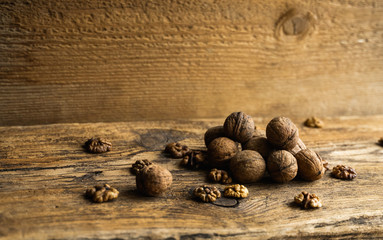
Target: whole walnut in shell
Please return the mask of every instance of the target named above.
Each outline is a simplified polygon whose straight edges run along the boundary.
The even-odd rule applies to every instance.
[[[245,150],[236,154],[230,161],[230,169],[234,178],[241,183],[250,183],[255,182],[261,179],[264,175],[266,169],[266,165],[265,161],[259,153],[255,151],[249,150]]]
[[[208,160],[209,164],[213,167],[224,167],[229,165],[229,162],[232,157],[235,156],[238,151],[238,144],[232,140],[228,138],[224,137],[214,139],[209,145],[208,148]]]
[[[304,149],[299,152],[295,155],[298,165],[298,175],[303,179],[309,181],[314,181],[320,179],[324,175],[325,171],[325,169],[323,165],[321,157],[314,151],[310,149]]]
[[[288,118],[284,117],[276,117],[269,122],[266,128],[266,134],[267,138],[276,148],[280,149],[289,150],[294,148],[297,144],[299,138],[298,129],[294,123]]]
[[[256,151],[261,154],[261,156],[265,159],[267,159],[270,154],[274,149],[274,148],[265,137],[253,137],[242,146],[243,150],[251,150]]]
[[[217,138],[221,137],[225,137],[224,129],[223,126],[216,126],[211,128],[210,128],[205,132],[204,139],[206,147],[208,147],[211,142],[212,141]]]
[[[142,193],[149,196],[156,196],[160,195],[166,191],[170,187],[172,183],[172,174],[166,169],[158,165],[152,165],[148,166],[144,168],[137,174],[136,179],[136,185],[138,190]]]
[[[306,146],[300,138],[299,138],[295,147],[289,150],[288,151],[293,155],[295,155],[300,151],[307,148]]]
[[[248,115],[242,112],[233,112],[233,113],[229,115],[226,119],[224,123],[224,131],[227,137],[231,138],[235,141],[242,143],[244,143],[249,140],[252,136],[254,132],[254,122],[252,118]]]
[[[277,182],[284,183],[290,181],[295,178],[296,174],[297,176],[298,168],[297,161],[295,157],[289,152],[284,150],[278,150],[270,154],[267,161],[267,170],[273,180]]]

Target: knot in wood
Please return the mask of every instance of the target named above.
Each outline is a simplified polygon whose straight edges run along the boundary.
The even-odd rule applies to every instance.
[[[307,36],[312,33],[315,27],[315,16],[311,12],[303,10],[291,9],[283,14],[278,20],[276,24],[276,28],[275,33],[276,37],[281,40],[298,40],[298,41],[303,39]]]

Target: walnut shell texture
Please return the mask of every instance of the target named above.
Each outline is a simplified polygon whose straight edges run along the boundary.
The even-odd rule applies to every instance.
[[[298,175],[303,179],[307,181],[314,181],[320,179],[324,175],[325,171],[325,169],[323,165],[321,157],[314,151],[310,149],[304,149],[299,152],[295,155],[298,165]]]
[[[217,126],[210,128],[205,132],[204,139],[206,147],[208,147],[211,142],[215,139],[221,137],[225,137],[224,129],[223,126]]]
[[[295,178],[296,174],[297,176],[298,168],[297,161],[295,157],[289,152],[284,150],[280,150],[272,152],[268,158],[266,165],[267,165],[267,170],[273,180],[277,182],[282,183],[288,182]]]
[[[253,137],[243,145],[243,150],[251,150],[256,151],[261,154],[261,156],[265,159],[267,159],[270,154],[274,149],[274,148],[265,137]]]
[[[297,144],[299,137],[298,129],[294,123],[288,118],[284,117],[276,117],[271,120],[268,124],[266,128],[266,134],[267,138],[276,148],[285,150],[289,150],[294,148]]]
[[[241,183],[250,183],[255,182],[261,179],[264,175],[266,169],[266,165],[265,161],[259,153],[255,151],[251,150],[245,150],[238,153],[231,159],[230,164],[230,169],[234,178]]]
[[[252,136],[254,132],[254,122],[251,116],[248,115],[242,112],[233,112],[233,113],[229,115],[226,119],[224,123],[224,129],[226,136],[232,139],[237,142],[244,143],[249,140]]]
[[[215,138],[209,145],[208,148],[208,160],[209,164],[213,167],[225,167],[229,165],[230,159],[236,155],[239,150],[238,148],[238,144],[232,140],[226,137]]]
[[[158,165],[153,164],[141,170],[136,177],[136,185],[138,190],[142,193],[149,196],[158,196],[165,192],[172,184],[172,174],[166,169]]]

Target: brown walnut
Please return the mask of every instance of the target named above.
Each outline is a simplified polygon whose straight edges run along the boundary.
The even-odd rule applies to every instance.
[[[85,193],[86,197],[90,199],[94,202],[98,203],[110,201],[117,198],[119,194],[119,191],[116,189],[107,184],[103,184],[105,185],[103,186],[98,185],[92,188],[87,189]]]
[[[225,170],[219,170],[215,168],[211,170],[208,177],[209,177],[210,180],[214,182],[219,182],[224,184],[231,183],[232,181],[232,179]]]
[[[264,175],[266,167],[265,161],[259,153],[255,151],[251,150],[245,150],[238,153],[231,159],[230,164],[230,169],[234,178],[241,183],[248,183],[255,182],[261,179]]]
[[[204,139],[206,147],[208,147],[211,142],[215,139],[221,137],[225,137],[224,129],[223,126],[217,126],[210,128],[205,132]]]
[[[136,185],[138,190],[142,193],[149,196],[156,196],[160,195],[166,191],[170,187],[172,183],[172,174],[166,169],[158,165],[152,165],[144,168],[137,174],[136,179]]]
[[[153,164],[152,162],[146,159],[142,159],[144,160],[138,160],[133,164],[132,165],[131,171],[136,175],[144,168]]]
[[[285,150],[289,150],[295,147],[297,144],[299,137],[298,129],[294,123],[288,118],[284,117],[276,117],[269,122],[266,129],[266,134],[267,138],[276,148]]]
[[[228,137],[238,142],[243,143],[247,142],[252,136],[254,132],[254,122],[252,118],[248,115],[242,112],[233,112],[233,113],[229,115],[226,119],[224,123],[224,131],[227,137]]]
[[[91,153],[103,153],[111,150],[112,148],[112,144],[108,141],[104,139],[100,138],[91,138],[86,141],[84,146],[87,151]]]
[[[297,143],[295,147],[289,150],[288,151],[293,155],[297,154],[300,151],[307,148],[306,146],[300,138],[299,138]]]
[[[267,165],[267,169],[272,179],[277,182],[284,183],[290,181],[296,177],[298,170],[297,160],[296,159],[292,154],[287,151],[283,150],[279,150],[272,153],[271,154],[268,158],[266,165]]]
[[[175,143],[170,143],[166,145],[165,150],[165,152],[170,154],[173,158],[182,158],[190,153],[192,151],[185,145],[181,145],[180,143],[174,142]]]
[[[274,149],[274,148],[270,143],[265,137],[253,137],[243,145],[243,150],[251,150],[256,151],[261,154],[264,159],[267,159],[270,154]]]
[[[215,138],[209,145],[208,148],[208,158],[209,164],[213,167],[223,167],[228,166],[231,158],[239,151],[237,143],[230,139],[225,137]]]
[[[303,179],[309,181],[314,181],[320,179],[324,175],[325,171],[321,157],[314,151],[310,149],[304,149],[299,152],[295,155],[298,165],[298,175]]]

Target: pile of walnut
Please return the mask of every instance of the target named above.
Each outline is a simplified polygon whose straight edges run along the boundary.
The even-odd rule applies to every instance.
[[[228,116],[222,126],[216,126],[207,130],[204,136],[205,144],[208,150],[206,155],[200,151],[194,151],[178,143],[168,144],[165,150],[176,158],[183,158],[180,164],[195,169],[203,166],[207,166],[212,169],[209,175],[210,180],[224,184],[234,181],[244,184],[258,181],[265,176],[266,170],[274,182],[285,183],[297,177],[307,181],[314,181],[320,179],[328,169],[328,163],[320,157],[318,153],[306,147],[299,137],[298,127],[287,117],[276,117],[269,122],[265,131],[256,129],[252,117],[242,112],[234,112]],[[212,202],[221,196],[216,188],[204,185],[195,189],[193,193],[204,201]],[[304,192],[304,197],[296,197],[295,202],[301,203],[304,208],[314,208],[322,206],[318,196]],[[351,180],[357,176],[354,169],[344,166],[336,166],[331,173],[333,177]],[[243,185],[237,185],[228,186],[225,191],[236,189],[236,193],[230,196],[237,197],[245,197],[249,194]],[[240,188],[245,194],[240,194]],[[307,198],[310,200],[302,200]]]

